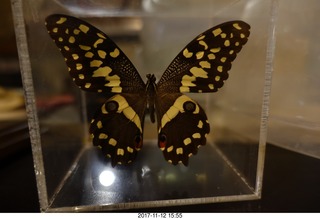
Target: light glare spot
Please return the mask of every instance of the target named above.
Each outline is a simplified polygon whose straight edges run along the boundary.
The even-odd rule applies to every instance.
[[[106,187],[110,186],[114,183],[115,179],[116,178],[114,173],[108,170],[105,170],[101,172],[99,176],[99,180],[100,184]]]

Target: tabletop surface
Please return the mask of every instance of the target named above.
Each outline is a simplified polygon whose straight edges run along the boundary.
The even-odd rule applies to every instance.
[[[267,145],[264,175],[262,196],[261,200],[224,203],[218,203],[197,205],[185,206],[165,207],[149,209],[134,209],[133,212],[145,211],[184,212],[320,212],[320,160],[303,155],[271,145]],[[39,205],[30,144],[29,137],[19,137],[14,143],[10,150],[5,150],[4,143],[11,142],[2,140],[0,151],[7,155],[0,157],[0,212],[39,212]],[[25,136],[26,126],[24,125],[18,132],[14,131],[10,134],[10,138],[15,138],[14,133]]]

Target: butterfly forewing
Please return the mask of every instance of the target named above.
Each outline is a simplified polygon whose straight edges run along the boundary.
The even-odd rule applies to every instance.
[[[228,77],[228,72],[231,68],[231,63],[236,57],[237,53],[239,53],[243,45],[247,42],[249,34],[250,26],[242,21],[232,21],[221,24],[202,33],[189,43],[175,58],[168,67],[158,83],[158,92],[170,92],[174,93],[185,92],[215,92],[223,86],[224,82]]]
[[[107,36],[101,31],[86,22],[70,16],[55,14],[46,18],[46,25],[48,32],[60,50],[65,59],[70,74],[76,84],[83,90],[107,93],[105,92],[120,93],[137,93],[145,91],[145,85],[139,74],[131,62],[116,44]]]

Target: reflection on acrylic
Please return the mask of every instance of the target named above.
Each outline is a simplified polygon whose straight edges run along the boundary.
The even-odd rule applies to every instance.
[[[99,176],[99,180],[100,184],[106,187],[111,186],[114,182],[116,178],[115,174],[111,171],[109,170],[105,170],[101,172]]]

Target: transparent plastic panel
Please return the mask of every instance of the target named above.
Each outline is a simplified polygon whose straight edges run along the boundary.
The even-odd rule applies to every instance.
[[[14,8],[17,17],[23,13],[30,63],[30,72],[33,84],[25,82],[26,95],[28,99],[34,95],[35,103],[29,100],[30,110],[29,116],[31,132],[35,130],[33,148],[36,171],[43,168],[37,175],[40,203],[43,211],[83,211],[147,207],[258,199],[260,196],[265,144],[266,124],[260,122],[266,120],[267,102],[263,99],[269,96],[269,90],[265,88],[265,69],[272,1],[207,0],[203,1],[190,0],[186,1],[153,0],[127,1],[39,1],[22,1],[22,4],[22,12]],[[234,62],[224,86],[218,93],[188,94],[204,108],[211,126],[211,131],[207,138],[207,145],[200,148],[197,155],[190,157],[188,168],[182,165],[174,166],[166,162],[157,144],[157,126],[151,123],[149,117],[146,117],[144,132],[144,145],[132,165],[111,167],[110,161],[93,146],[88,137],[88,124],[94,113],[106,99],[105,95],[81,92],[73,83],[69,75],[63,58],[49,36],[44,24],[45,17],[55,13],[68,14],[85,20],[103,31],[116,42],[133,63],[144,80],[146,74],[153,73],[159,79],[173,58],[196,36],[207,29],[224,22],[234,20],[243,20],[251,25],[251,34],[248,41]],[[13,5],[21,3],[13,0]],[[28,89],[35,91],[32,95]],[[22,74],[29,74],[26,70]]]
[[[283,0],[279,2],[279,12],[276,33],[276,43],[273,88],[271,99],[270,130],[268,137],[268,141],[272,143],[288,149],[314,157],[320,158],[320,119],[319,115],[320,105],[320,85],[319,73],[320,61],[319,63],[320,48],[318,40],[320,33],[317,22],[320,17],[319,10],[320,2],[315,0],[300,1],[296,0],[291,1],[287,0]]]

